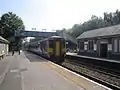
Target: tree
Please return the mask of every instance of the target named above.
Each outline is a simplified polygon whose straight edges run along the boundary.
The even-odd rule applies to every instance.
[[[98,17],[94,15],[92,15],[91,19],[87,21],[82,24],[76,24],[70,29],[70,33],[73,37],[77,37],[81,34],[86,31],[95,29],[100,28],[105,26],[104,20],[100,17]]]
[[[22,42],[20,38],[18,36],[17,39],[14,35],[16,31],[24,30],[25,28],[24,24],[23,23],[22,19],[15,14],[11,12],[10,12],[3,14],[0,19],[0,35],[5,38],[9,40],[10,42],[10,48],[13,44],[13,42],[16,47],[17,45],[17,49],[19,45],[20,47],[21,42]]]
[[[112,12],[108,13],[106,11],[103,15],[105,16],[103,18],[95,16],[96,15],[92,15],[91,19],[90,19],[82,24],[78,24],[72,25],[74,26],[70,29],[68,29],[68,33],[74,37],[76,38],[77,37],[84,32],[87,31],[91,30],[105,27],[115,25],[120,24],[120,11],[119,10],[115,10],[117,11],[113,13]]]
[[[113,13],[106,13],[105,11],[104,16],[104,18],[105,26],[109,26],[114,25],[113,19],[114,17],[113,18]]]
[[[120,11],[118,10],[117,9],[115,13],[113,13],[113,19],[114,25],[120,24]]]

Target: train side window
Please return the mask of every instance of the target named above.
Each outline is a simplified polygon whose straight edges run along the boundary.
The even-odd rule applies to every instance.
[[[45,41],[45,50],[47,53],[47,41]]]

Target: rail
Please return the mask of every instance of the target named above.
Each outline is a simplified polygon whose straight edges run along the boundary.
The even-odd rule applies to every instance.
[[[120,65],[119,61],[111,61],[107,59],[94,58],[82,56],[77,55],[73,55],[67,54],[66,57],[66,59],[64,63],[63,62],[63,66],[64,66],[68,68],[74,70],[72,71],[76,71],[76,72],[89,77],[90,78],[91,78],[97,81],[97,82],[104,83],[104,85],[111,87],[109,88],[117,89],[115,88],[120,89]]]

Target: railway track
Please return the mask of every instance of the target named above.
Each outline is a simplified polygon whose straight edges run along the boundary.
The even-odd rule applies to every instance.
[[[120,75],[119,71],[115,70],[114,71],[107,68],[105,68],[91,64],[86,63],[78,61],[79,60],[71,60],[66,58],[65,62],[63,62],[62,66],[63,66],[73,71],[83,75],[84,76],[89,78],[100,83],[113,89],[116,90],[120,89]]]
[[[73,62],[71,63],[83,65],[90,68],[97,70],[100,72],[100,70],[104,73],[109,74],[111,76],[115,76],[119,78],[120,78],[120,71],[118,70],[111,69],[99,66],[89,63],[85,63],[81,61],[77,60],[72,60],[66,59],[66,61]]]

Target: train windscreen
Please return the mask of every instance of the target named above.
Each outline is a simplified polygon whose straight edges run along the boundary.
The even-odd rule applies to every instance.
[[[54,45],[52,44],[54,44],[53,41],[54,40],[49,40],[49,48],[53,48]]]

